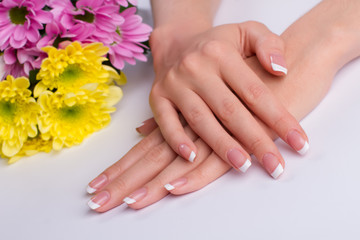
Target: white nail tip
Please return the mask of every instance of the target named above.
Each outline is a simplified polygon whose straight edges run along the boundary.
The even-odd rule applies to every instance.
[[[136,200],[129,197],[127,197],[123,199],[124,202],[129,205],[135,203],[136,201]]]
[[[284,67],[280,65],[273,63],[271,63],[272,69],[275,71],[280,72],[284,72],[282,73],[287,74],[287,70],[288,72],[287,68]]]
[[[279,177],[283,172],[284,170],[281,164],[279,164],[276,168],[271,174],[271,176],[275,179]]]
[[[194,162],[194,160],[196,156],[195,152],[192,151],[188,160],[191,162]]]
[[[94,210],[100,207],[101,206],[95,203],[91,200],[88,202],[88,206],[93,210]]]
[[[303,148],[298,151],[297,152],[302,155],[306,154],[309,149],[309,143],[306,141],[303,147]]]
[[[240,171],[244,173],[248,170],[247,169],[251,166],[251,161],[247,159],[246,162],[242,165],[243,166],[239,168]]]
[[[174,186],[170,184],[167,184],[164,186],[166,190],[171,191],[172,190],[176,188]]]
[[[92,193],[96,192],[96,189],[93,188],[89,186],[87,186],[87,189],[86,189],[89,194],[94,194]]]

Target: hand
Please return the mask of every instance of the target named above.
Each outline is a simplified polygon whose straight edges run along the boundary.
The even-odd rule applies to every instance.
[[[289,61],[289,65],[292,70],[284,81],[278,81],[272,76],[265,72],[254,57],[245,60],[270,89],[294,116],[299,120],[311,111],[323,98],[330,86],[334,75],[345,64],[360,55],[360,49],[358,43],[360,39],[359,31],[343,29],[343,34],[339,36],[338,23],[328,25],[328,20],[324,10],[332,10],[329,16],[334,16],[339,13],[344,15],[334,19],[356,24],[353,18],[358,15],[360,8],[360,2],[356,0],[345,10],[332,2],[338,2],[328,0],[322,2],[311,11],[291,26],[282,36],[288,46],[292,46],[291,51],[288,51],[286,57]],[[177,156],[164,141],[158,129],[154,130],[149,136],[145,138],[116,163],[101,174],[89,184],[88,192],[96,194],[88,204],[99,212],[103,212],[122,204],[124,198],[129,196],[136,201],[128,206],[136,209],[141,208],[155,202],[168,194],[163,185],[169,183],[175,187],[170,193],[175,194],[184,194],[201,188],[226,172],[231,167],[213,154],[208,155],[209,148],[199,140],[195,140],[193,133],[185,128],[191,139],[198,144],[199,151],[197,165],[177,160],[173,165],[172,160]],[[153,121],[149,121],[150,123],[138,130],[143,133],[151,132],[156,126]],[[269,132],[269,136],[277,137]],[[173,166],[169,170],[166,166]],[[318,32],[319,28],[325,31]],[[137,189],[141,190],[132,194]],[[346,37],[347,32],[351,35]]]
[[[150,96],[150,102],[155,118],[164,137],[174,151],[189,161],[193,161],[198,149],[186,134],[178,118],[178,110],[184,116],[189,125],[199,137],[215,151],[218,156],[237,170],[245,172],[251,164],[249,155],[245,149],[251,151],[274,178],[278,177],[282,173],[284,166],[284,161],[276,146],[257,122],[250,112],[252,112],[273,130],[285,141],[300,153],[306,152],[308,145],[308,139],[296,119],[291,115],[258,77],[245,63],[243,59],[255,54],[262,65],[267,71],[277,76],[282,76],[286,74],[285,61],[283,57],[284,48],[282,40],[263,25],[254,21],[240,24],[223,25],[206,31],[178,46],[169,53],[161,48],[161,32],[155,30],[152,40],[152,45],[156,78]]]

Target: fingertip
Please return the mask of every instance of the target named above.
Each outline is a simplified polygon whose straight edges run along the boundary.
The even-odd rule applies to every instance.
[[[157,124],[154,119],[155,118],[150,118],[141,123],[136,129],[137,132],[142,135],[145,136],[149,135],[153,130],[157,128]]]
[[[192,149],[188,144],[180,144],[179,146],[179,150],[180,156],[181,156],[185,159],[192,163],[195,159],[197,155],[195,151],[197,150],[193,147]]]
[[[271,68],[273,71],[275,75],[283,75],[281,76],[287,75],[288,71],[286,64],[285,59],[282,55],[283,54],[271,54],[270,56],[270,60]]]
[[[175,195],[181,195],[178,192],[179,189],[184,186],[188,183],[188,179],[184,177],[171,181],[170,183],[164,185],[164,188],[172,194]]]

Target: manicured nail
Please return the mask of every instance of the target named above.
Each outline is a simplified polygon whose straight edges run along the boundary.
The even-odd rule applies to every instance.
[[[152,129],[152,127],[148,128],[148,125],[151,124],[156,125],[156,123],[153,118],[152,118],[145,120],[140,126],[136,128],[136,131],[139,133],[143,135],[147,135],[152,131],[148,131],[150,130],[148,129],[153,130],[154,127],[155,129],[155,125]]]
[[[174,188],[179,187],[185,185],[187,182],[187,178],[180,178],[178,179],[177,179],[173,181],[172,181],[164,186],[166,190],[170,191],[176,189]]]
[[[245,157],[243,153],[236,149],[232,149],[227,152],[227,156],[228,160],[232,163],[233,167],[245,173],[247,170],[251,165],[251,161]]]
[[[270,56],[271,64],[272,69],[277,72],[281,72],[285,74],[286,76],[288,69],[287,71],[286,64],[285,60],[282,55],[281,55],[274,54]]]
[[[92,194],[105,185],[108,180],[106,175],[102,174],[100,175],[92,181],[91,181],[87,187],[87,192],[90,194]]]
[[[296,150],[299,154],[304,155],[309,149],[309,144],[302,136],[299,132],[295,130],[291,130],[288,134],[287,136],[287,140],[290,146]]]
[[[88,206],[92,209],[94,210],[102,206],[109,201],[110,197],[110,194],[106,191],[104,191],[97,194],[88,202]]]
[[[184,144],[183,144],[179,146],[179,151],[183,158],[184,158],[191,162],[194,162],[194,160],[196,157],[196,156],[195,152],[190,149],[191,148]]]
[[[277,178],[283,173],[284,169],[283,167],[276,156],[271,153],[265,153],[263,157],[263,164],[268,173],[275,179]]]
[[[140,189],[139,189],[134,192],[127,197],[123,199],[124,202],[129,205],[141,200],[142,199],[146,196],[147,192],[147,190],[146,188],[142,188]]]

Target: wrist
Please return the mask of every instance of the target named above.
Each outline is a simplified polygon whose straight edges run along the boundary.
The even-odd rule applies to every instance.
[[[205,22],[198,22],[189,24],[183,23],[171,23],[157,27],[153,31],[150,37],[150,45],[155,62],[157,58],[162,59],[176,59],[177,56],[182,53],[185,48],[189,45],[189,41],[196,36],[212,27],[212,23],[204,21]]]

